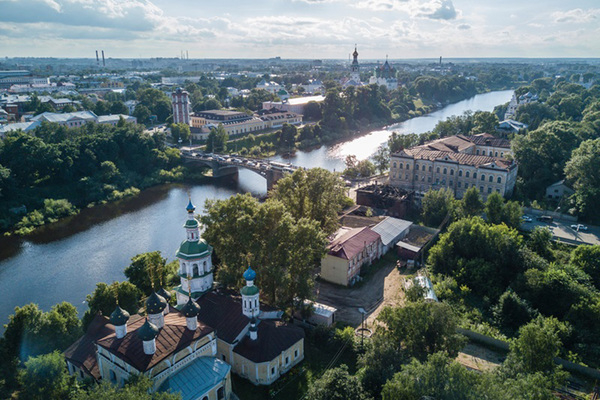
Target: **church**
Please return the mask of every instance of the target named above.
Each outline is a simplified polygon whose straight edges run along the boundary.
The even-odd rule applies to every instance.
[[[163,288],[151,294],[145,301],[145,315],[131,315],[117,305],[110,317],[97,314],[84,335],[69,347],[64,353],[69,373],[81,379],[91,378],[98,382],[107,381],[121,386],[133,375],[144,374],[154,382],[153,390],[180,393],[184,400],[206,400],[229,399],[232,395],[231,371],[257,385],[269,385],[304,359],[304,332],[301,328],[281,321],[282,312],[260,303],[260,290],[254,283],[258,275],[250,266],[241,277],[245,283],[239,294],[233,292],[213,289],[212,247],[201,238],[199,224],[194,215],[195,208],[190,200],[186,210],[188,215],[185,224],[186,238],[181,244],[176,254],[179,264],[180,284],[171,293]],[[177,304],[172,307],[171,300]]]
[[[360,66],[358,60],[358,54],[356,45],[355,49],[352,54],[353,58],[351,65],[351,72],[349,77],[344,79],[341,83],[344,89],[350,86],[361,86],[365,85],[361,82],[360,75]]]
[[[389,90],[394,90],[398,88],[398,81],[396,77],[396,71],[389,63],[386,55],[386,60],[384,64],[376,67],[372,76],[370,77],[369,84],[376,84],[380,86],[385,86]]]

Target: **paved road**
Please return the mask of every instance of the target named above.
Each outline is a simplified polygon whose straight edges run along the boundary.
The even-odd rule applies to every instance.
[[[546,223],[535,220],[531,222],[526,222],[521,225],[521,229],[531,231],[537,226],[548,227],[553,234],[554,239],[573,244],[583,244],[600,245],[600,227],[588,225],[588,230],[578,232],[570,227],[574,223],[569,221],[555,220],[551,223]]]

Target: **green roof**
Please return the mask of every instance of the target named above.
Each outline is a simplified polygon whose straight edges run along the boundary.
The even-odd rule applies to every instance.
[[[212,252],[212,248],[205,240],[201,239],[197,241],[190,241],[184,240],[181,244],[178,251],[175,256],[186,259],[191,259],[201,257],[209,254]]]
[[[185,221],[184,227],[187,228],[197,228],[199,225],[197,220],[193,219],[194,220],[189,219]]]
[[[244,286],[241,291],[242,296],[243,295],[250,296],[255,295],[259,293],[259,289],[255,286],[254,285],[252,286]]]
[[[212,290],[212,288],[210,288],[205,291],[196,291],[191,293],[192,300],[193,299],[197,299],[206,293]],[[182,294],[186,296],[188,296],[188,291],[184,290],[180,285],[176,287],[173,290]],[[181,311],[181,307],[178,306],[177,308]]]

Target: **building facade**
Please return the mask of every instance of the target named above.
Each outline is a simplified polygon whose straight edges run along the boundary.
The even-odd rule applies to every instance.
[[[181,88],[177,88],[172,94],[173,120],[174,124],[182,123],[190,125],[190,121],[191,105],[190,107],[189,93]]]
[[[493,192],[499,193],[503,196],[510,196],[515,186],[518,166],[515,161],[504,157],[510,154],[510,142],[505,139],[490,139],[488,134],[483,134],[467,137],[461,135],[440,139],[424,145],[402,150],[391,155],[389,182],[393,185],[408,190],[414,190],[417,201],[430,189],[450,188],[454,193],[456,198],[460,199],[468,188],[475,187],[479,190],[484,200]]]
[[[394,90],[398,88],[398,81],[396,77],[396,70],[390,66],[386,55],[386,60],[384,64],[375,68],[373,74],[369,80],[369,84],[376,84],[380,86],[385,86],[389,90]]]

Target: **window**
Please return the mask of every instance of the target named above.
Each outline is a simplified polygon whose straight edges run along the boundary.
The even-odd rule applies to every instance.
[[[457,185],[460,189],[462,185],[463,184],[459,181]]]
[[[497,183],[499,183],[500,185],[501,181],[501,177],[499,176],[497,179]]]
[[[492,183],[493,181],[493,177],[491,174],[489,177],[489,182]]]
[[[110,371],[109,369],[110,380],[111,382],[116,383],[116,381],[117,381],[115,372],[111,369]]]
[[[397,164],[395,161],[393,164],[393,168],[397,168]]]
[[[498,153],[497,150],[495,153],[495,157],[498,157]]]
[[[199,274],[198,266],[197,264],[193,264],[193,272],[192,270],[193,276],[198,276]]]
[[[432,172],[432,167],[430,164],[429,168],[429,172]]]
[[[450,175],[453,176],[454,174],[454,170],[451,169],[450,171]]]
[[[409,170],[410,168],[410,164],[406,164],[406,170]]]
[[[443,170],[443,174],[447,174],[447,168],[444,168]]]
[[[439,179],[436,179],[436,182],[434,183],[439,184]]]
[[[476,150],[476,154],[479,155],[480,153],[480,151],[478,150]]]
[[[463,173],[463,171],[461,170],[459,170],[458,175],[460,177],[462,177]]]
[[[407,172],[405,175],[405,179],[408,180],[409,178],[409,176]]]
[[[485,181],[485,176],[483,173],[481,176],[481,181]]]
[[[425,176],[424,175],[421,177],[421,181],[423,181],[424,183],[425,179]]]
[[[480,193],[483,193],[483,186],[480,186]]]
[[[438,166],[436,172],[439,173],[440,173],[440,169]]]
[[[224,355],[222,355],[222,360],[226,362],[226,356]]]
[[[224,387],[220,387],[217,391],[217,399],[220,400],[225,398],[225,391]]]
[[[428,182],[431,183],[432,179],[431,177],[428,177]]]
[[[488,193],[489,195],[492,191],[492,188],[490,187],[488,187]]]
[[[503,152],[501,152],[500,155],[500,157],[503,157]]]
[[[289,365],[290,361],[289,356],[286,356],[285,361],[285,365]]]
[[[449,182],[450,187],[451,186],[453,186],[453,182],[451,179]]]
[[[272,367],[271,370],[271,375],[275,375],[275,367]]]
[[[477,178],[477,174],[475,171],[473,174],[473,179],[476,179]]]
[[[469,170],[468,172],[467,170],[465,175],[467,179],[468,177],[469,179],[470,174]]]
[[[418,180],[418,175],[415,175],[415,180]]]
[[[294,352],[294,358],[297,358],[298,356],[298,350],[297,348]]]
[[[417,170],[419,170],[419,166],[417,163],[415,166],[415,170],[419,171]]]

